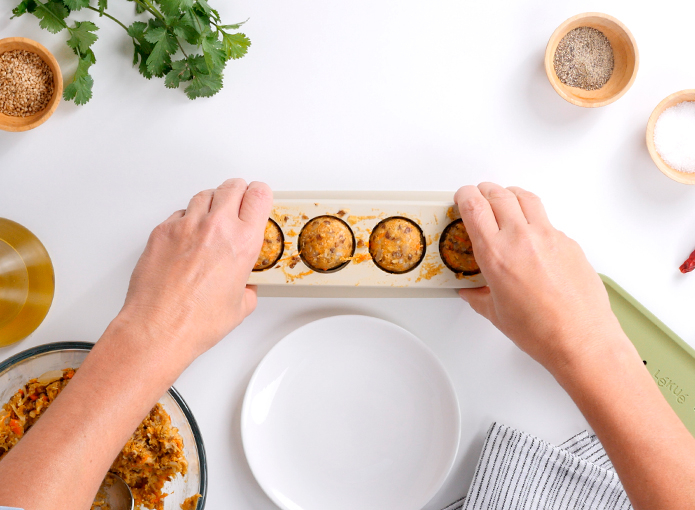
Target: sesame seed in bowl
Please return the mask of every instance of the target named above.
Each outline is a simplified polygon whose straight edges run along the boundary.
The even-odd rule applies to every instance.
[[[44,123],[56,109],[61,97],[63,85],[60,69],[54,57],[46,48],[32,40],[24,38],[7,38],[0,40],[0,129],[14,132],[30,130]]]

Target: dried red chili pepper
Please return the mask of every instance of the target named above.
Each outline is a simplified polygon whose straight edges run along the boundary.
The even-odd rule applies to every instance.
[[[693,251],[685,262],[681,265],[679,269],[684,274],[692,271],[695,270],[695,251]]]

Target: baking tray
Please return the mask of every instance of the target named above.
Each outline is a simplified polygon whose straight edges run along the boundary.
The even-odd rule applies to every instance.
[[[470,276],[458,275],[445,266],[439,254],[439,239],[446,226],[460,217],[453,200],[454,191],[280,191],[274,193],[274,202],[271,217],[283,231],[285,250],[278,263],[270,269],[251,273],[248,284],[258,285],[259,296],[276,297],[456,297],[456,289],[478,287],[487,285],[481,274]],[[310,219],[323,215],[337,216],[349,225],[355,237],[356,249],[352,261],[341,270],[330,273],[315,272],[305,265],[298,255],[298,238],[302,228]],[[376,266],[369,255],[369,237],[372,230],[381,220],[393,216],[406,217],[419,225],[425,238],[426,249],[423,261],[412,271],[402,274],[387,273]]]
[[[624,331],[636,347],[652,377],[659,387],[663,395],[691,433],[695,436],[695,350],[678,336],[611,279],[604,275],[600,275],[608,293],[612,309],[619,321]]]

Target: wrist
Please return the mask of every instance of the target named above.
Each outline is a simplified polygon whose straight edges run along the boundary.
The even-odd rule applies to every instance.
[[[616,319],[597,327],[591,327],[582,332],[574,334],[570,339],[566,339],[565,344],[572,346],[564,350],[551,366],[546,367],[560,384],[569,392],[572,386],[579,384],[588,377],[593,377],[605,370],[613,371],[632,366],[638,367],[642,365],[641,359],[634,346],[625,334]]]
[[[124,309],[113,319],[98,342],[120,360],[129,364],[132,368],[148,371],[156,371],[157,376],[173,383],[183,370],[195,359],[195,355],[182,334],[153,320],[148,320],[140,315]]]

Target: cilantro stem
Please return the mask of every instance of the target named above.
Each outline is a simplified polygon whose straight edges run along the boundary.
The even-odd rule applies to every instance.
[[[114,21],[115,22],[127,31],[128,27],[126,26],[116,18],[105,12],[102,12],[98,9],[91,6],[87,6],[87,8],[93,11],[98,12],[102,15],[107,17]]]
[[[158,19],[166,24],[163,15],[158,11],[150,4],[145,0],[134,0],[138,5]]]
[[[167,27],[168,25],[165,18],[161,13],[150,1],[146,0],[142,0],[149,8],[150,12],[161,20]]]
[[[184,50],[182,45],[178,38],[179,37],[175,37],[178,45],[185,58],[188,58],[188,56]]]

